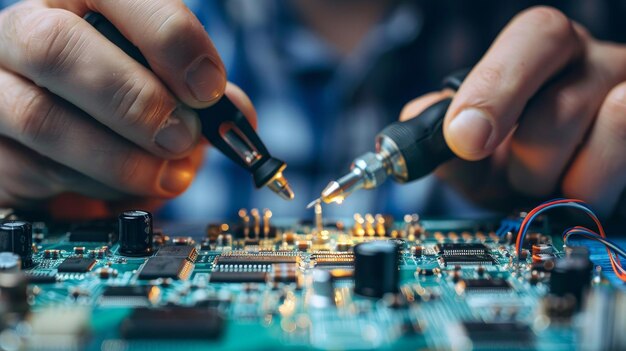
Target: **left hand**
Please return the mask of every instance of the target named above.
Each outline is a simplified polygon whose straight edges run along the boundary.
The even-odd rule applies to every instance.
[[[626,45],[599,41],[593,38],[578,24],[573,22],[555,8],[537,7],[525,11],[516,16],[500,34],[488,51],[467,77],[452,101],[444,123],[444,134],[449,147],[463,160],[455,160],[441,167],[436,173],[479,204],[502,209],[520,204],[513,199],[539,199],[557,195],[578,198],[587,202],[604,218],[615,214],[626,215],[626,182]],[[406,104],[400,119],[410,119],[429,104],[450,93],[445,91],[426,95]]]

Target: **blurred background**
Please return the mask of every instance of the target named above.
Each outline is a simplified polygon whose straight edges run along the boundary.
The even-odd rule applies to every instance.
[[[238,208],[269,208],[282,217],[312,217],[304,206],[317,196],[329,180],[346,173],[353,157],[374,149],[374,136],[383,126],[396,120],[403,105],[419,95],[437,89],[442,78],[451,71],[475,64],[499,32],[515,14],[528,7],[540,4],[555,6],[588,28],[594,36],[606,40],[626,42],[626,1],[488,1],[328,0],[239,0],[221,1],[187,0],[188,5],[202,21],[222,56],[227,68],[228,78],[246,91],[257,108],[260,134],[272,153],[288,163],[286,173],[296,194],[295,201],[285,202],[266,189],[255,192],[249,175],[217,152],[208,151],[204,168],[186,193],[168,204],[159,214],[164,219],[234,218]],[[491,214],[490,210],[476,207],[432,176],[404,186],[389,182],[377,190],[357,192],[343,204],[326,206],[325,213],[332,217],[350,216],[355,212],[373,212],[397,215],[416,212],[425,215],[454,215],[458,217],[479,217]]]

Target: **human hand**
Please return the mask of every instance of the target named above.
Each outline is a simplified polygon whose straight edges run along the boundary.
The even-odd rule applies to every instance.
[[[504,29],[481,60],[472,70],[454,97],[444,121],[444,135],[449,146],[459,158],[439,168],[437,174],[479,204],[490,207],[515,206],[530,198],[534,200],[559,195],[581,199],[591,204],[597,212],[606,217],[616,213],[626,217],[626,46],[594,39],[580,26],[555,9],[544,7],[536,7],[520,13]],[[407,104],[401,114],[403,120],[411,118],[431,103],[452,94],[449,90],[426,95]]]
[[[30,207],[66,192],[74,192],[91,198],[118,202],[126,198],[165,199],[180,194],[191,182],[203,158],[198,117],[187,107],[199,108],[210,106],[226,93],[253,123],[256,117],[252,106],[241,90],[227,83],[223,64],[210,39],[197,19],[180,0],[86,1],[28,0],[3,10],[0,14],[0,149],[0,206]],[[81,18],[89,11],[99,12],[109,19],[146,57],[153,71],[146,69],[110,42]]]

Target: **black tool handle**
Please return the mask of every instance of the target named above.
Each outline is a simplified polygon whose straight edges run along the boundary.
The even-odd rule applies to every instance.
[[[211,107],[193,110],[198,114],[202,127],[202,134],[218,149],[229,158],[252,173],[256,187],[262,187],[273,178],[275,174],[285,167],[284,162],[272,157],[248,120],[229,99],[224,97]],[[149,63],[136,46],[131,42],[109,21],[102,14],[90,12],[83,18],[110,41],[120,48],[129,56],[150,70]]]
[[[417,116],[407,121],[393,123],[382,130],[378,135],[390,138],[396,145],[405,161],[408,173],[406,178],[401,181],[410,181],[418,179],[430,173],[441,164],[451,160],[455,156],[446,143],[443,133],[443,121],[452,99],[446,98],[429,107]],[[467,69],[452,74],[444,80],[443,86],[450,89],[457,90],[468,73]]]

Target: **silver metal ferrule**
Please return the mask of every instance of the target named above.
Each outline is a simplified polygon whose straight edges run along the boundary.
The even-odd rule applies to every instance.
[[[378,135],[376,142],[376,153],[369,152],[355,159],[351,166],[351,170],[349,173],[335,181],[330,182],[326,188],[322,191],[320,199],[326,203],[336,202],[340,203],[353,192],[359,189],[372,189],[377,187],[384,183],[391,174],[397,182],[406,182],[408,178],[408,172],[405,161],[400,152],[396,144],[389,138],[383,135]]]

